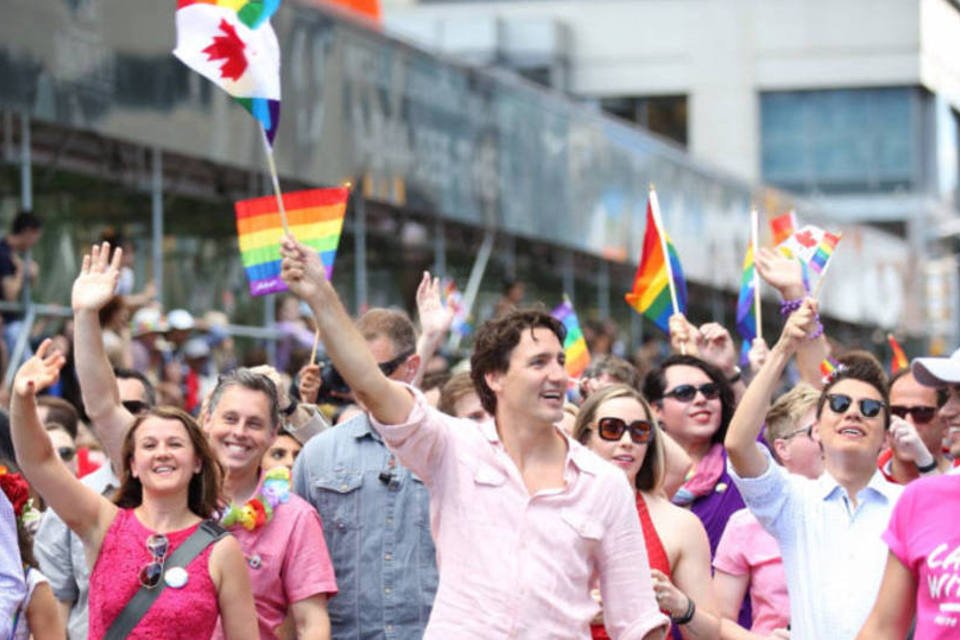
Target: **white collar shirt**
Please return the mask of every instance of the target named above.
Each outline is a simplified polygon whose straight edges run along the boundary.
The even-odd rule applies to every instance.
[[[757,444],[768,459],[768,467],[759,477],[747,478],[738,477],[730,464],[730,474],[750,510],[779,543],[790,595],[792,640],[853,640],[863,625],[877,597],[889,550],[881,537],[887,526],[894,506],[904,487],[886,481],[878,469],[856,497],[856,508],[841,485],[828,472],[813,480],[790,473],[774,462],[766,448]]]

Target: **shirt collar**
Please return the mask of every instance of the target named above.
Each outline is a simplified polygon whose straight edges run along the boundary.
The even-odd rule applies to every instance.
[[[382,442],[381,436],[373,427],[366,413],[361,413],[334,427],[340,430],[351,435],[358,440],[369,437],[378,442]]]
[[[555,426],[556,431],[565,439],[567,450],[565,467],[572,464],[580,470],[596,476],[602,469],[602,465],[606,464],[602,459],[592,453],[583,445],[572,438],[560,428]],[[495,421],[491,419],[480,424],[480,430],[486,440],[492,444],[502,447],[502,443],[497,432]]]
[[[860,493],[868,492],[888,502],[894,502],[898,498],[900,487],[886,480],[880,470],[876,470],[865,487]],[[838,495],[844,495],[844,490],[833,476],[825,470],[817,480],[822,500],[828,500]]]

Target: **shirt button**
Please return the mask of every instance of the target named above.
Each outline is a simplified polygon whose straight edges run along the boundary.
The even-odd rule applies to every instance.
[[[387,624],[385,627],[385,631],[388,632],[392,632],[393,630],[393,625],[391,624]]]
[[[347,484],[342,484],[340,487],[341,492],[342,491],[346,491],[348,489],[348,485]]]
[[[393,523],[393,518],[390,516],[389,515],[386,519],[386,524],[388,525],[392,525]]]
[[[392,589],[389,587],[385,587],[384,589],[384,593],[388,595],[391,593],[392,593]]]
[[[384,554],[384,560],[387,561],[391,561],[392,559],[392,554],[388,552]]]

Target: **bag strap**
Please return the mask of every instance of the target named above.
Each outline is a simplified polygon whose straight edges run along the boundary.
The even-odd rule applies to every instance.
[[[141,587],[129,601],[115,619],[105,635],[103,640],[123,640],[133,630],[166,587],[166,582],[162,578],[154,588]],[[227,535],[228,531],[212,520],[204,520],[198,527],[173,553],[164,564],[164,574],[170,567],[185,567],[207,547]]]

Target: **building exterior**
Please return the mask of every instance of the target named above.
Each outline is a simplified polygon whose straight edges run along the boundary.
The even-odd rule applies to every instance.
[[[352,182],[356,187],[333,278],[355,308],[395,303],[410,308],[422,268],[452,276],[468,294],[476,292],[478,318],[508,277],[527,280],[529,297],[558,302],[564,291],[573,297],[582,318],[614,319],[639,337],[639,324],[623,302],[640,252],[649,184],[657,185],[667,227],[680,252],[696,303],[690,316],[731,321],[752,204],[769,214],[797,205],[806,221],[826,225],[831,219],[817,201],[764,185],[737,163],[722,166],[698,125],[698,99],[680,84],[655,90],[629,84],[607,97],[686,95],[690,117],[684,133],[689,150],[601,112],[584,82],[594,71],[579,69],[576,56],[557,57],[524,47],[532,39],[556,40],[568,54],[587,46],[578,22],[612,9],[661,3],[591,2],[589,10],[556,31],[535,22],[512,32],[512,59],[532,79],[562,80],[576,96],[545,89],[506,71],[476,67],[393,35],[393,11],[459,11],[462,7],[387,5],[383,29],[311,0],[288,0],[273,21],[283,52],[283,115],[274,149],[284,189]],[[13,6],[0,27],[0,133],[6,166],[0,177],[0,209],[6,219],[20,206],[37,209],[54,222],[38,251],[48,277],[34,299],[66,302],[77,253],[111,223],[139,242],[137,273],[157,280],[167,305],[222,309],[248,322],[270,317],[270,302],[248,297],[236,245],[232,201],[270,192],[260,135],[250,116],[219,90],[172,58],[174,3],[132,3],[121,0],[8,0]],[[905,309],[927,306],[924,289],[911,286],[908,271],[917,254],[903,236],[849,219],[841,224],[850,240],[838,254],[825,291],[824,311],[849,338],[863,340],[877,327],[896,329]],[[650,121],[683,122],[669,100],[635,105]],[[528,11],[583,3],[470,3],[475,10]],[[745,155],[754,145],[723,130],[721,138],[736,139]],[[730,104],[714,128],[738,117]],[[956,282],[953,268],[943,268],[945,287]],[[945,296],[944,311],[953,323],[953,297]],[[661,46],[670,51],[670,37],[662,32]]]
[[[427,47],[474,62],[512,66],[517,71],[675,140],[696,160],[722,169],[746,181],[761,181],[798,195],[807,207],[823,212],[833,224],[865,223],[890,231],[909,243],[911,257],[894,266],[906,292],[925,290],[924,304],[907,304],[893,321],[901,330],[956,344],[956,237],[958,230],[958,163],[960,108],[960,4],[950,0],[775,0],[763,3],[750,0],[593,0],[589,3],[566,0],[487,1],[385,0],[386,27]],[[862,286],[876,288],[872,275]],[[879,280],[894,277],[880,272]]]

